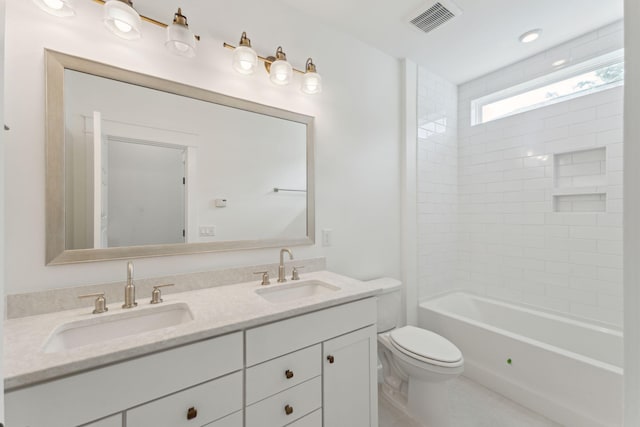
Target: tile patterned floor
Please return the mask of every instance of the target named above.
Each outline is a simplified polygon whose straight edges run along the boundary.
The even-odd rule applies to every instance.
[[[450,393],[450,405],[452,412],[452,420],[451,427],[562,427],[553,422],[534,412],[529,410],[490,390],[464,377],[459,377],[453,382]],[[382,398],[379,398],[379,427],[421,427],[421,426],[393,407]]]

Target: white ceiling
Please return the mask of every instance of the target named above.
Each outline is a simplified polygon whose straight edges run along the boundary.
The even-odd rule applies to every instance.
[[[348,34],[397,58],[409,58],[455,83],[462,83],[537,53],[555,45],[622,18],[623,14],[623,0],[452,0],[463,11],[460,15],[428,34],[422,33],[407,22],[432,5],[434,0],[271,0],[274,12],[281,15],[283,8],[291,11],[291,20],[301,13]],[[191,22],[198,20],[209,27],[209,33],[217,33],[224,24],[225,9],[235,8],[235,1],[190,0],[186,2],[175,0],[135,0],[135,7],[143,14],[166,21],[178,5],[184,6]],[[525,45],[518,41],[519,35],[533,28],[543,28],[542,36],[535,42]],[[260,1],[264,7],[267,0],[244,0],[240,3],[249,15],[252,1]]]
[[[428,34],[422,33],[407,22],[432,5],[435,1],[417,0],[279,0],[357,38],[393,56],[409,58],[455,83],[462,83],[537,53],[555,45],[622,18],[623,14],[623,0],[452,0],[464,13]],[[542,36],[536,42],[526,45],[519,42],[517,37],[526,31],[535,28],[543,28]]]

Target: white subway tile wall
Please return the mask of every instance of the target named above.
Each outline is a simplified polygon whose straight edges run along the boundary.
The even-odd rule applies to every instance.
[[[460,223],[465,225],[458,235],[458,280],[452,287],[470,289],[484,294],[544,307],[621,325],[622,321],[622,121],[623,89],[619,87],[481,125],[470,127],[470,99],[541,75],[553,60],[568,56],[576,61],[621,48],[623,42],[622,25],[616,23],[459,87],[459,125],[458,129],[460,197],[458,206]]]
[[[418,116],[417,171],[418,175],[417,190],[417,202],[419,239],[418,256],[419,294],[421,298],[448,290],[455,281],[457,258],[457,190],[458,184],[457,161],[458,154],[457,137],[457,86],[424,69],[420,68],[418,76]]]
[[[450,109],[456,101],[455,86],[425,70],[420,69],[418,103],[420,133],[418,143],[419,252],[420,299],[446,290],[463,289],[615,324],[622,325],[622,120],[623,88],[619,87],[476,126],[470,126],[470,103],[473,99],[538,76],[549,70],[550,63],[562,57],[577,61],[623,47],[622,24],[616,23],[460,86],[457,93],[458,113]],[[596,197],[589,198],[584,187],[579,197],[569,200],[567,187],[597,186]]]

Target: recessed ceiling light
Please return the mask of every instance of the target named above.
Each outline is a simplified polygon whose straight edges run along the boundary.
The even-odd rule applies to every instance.
[[[554,61],[551,65],[554,67],[558,67],[566,64],[567,62],[567,60],[565,59],[561,59]]]
[[[523,43],[529,43],[534,41],[539,38],[540,34],[541,36],[542,30],[540,29],[535,29],[526,32],[519,37],[519,41]]]

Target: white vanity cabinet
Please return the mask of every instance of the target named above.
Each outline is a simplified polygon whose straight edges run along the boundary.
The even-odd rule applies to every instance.
[[[377,427],[376,338],[376,299],[369,298],[257,327],[246,331],[246,427],[279,427],[284,425],[298,427],[334,427],[338,426],[361,427]]]
[[[127,426],[180,427],[172,420],[182,418],[187,422],[187,412],[191,407],[200,412],[196,421],[185,425],[199,427],[242,409],[243,336],[238,332],[137,358],[63,378],[8,392],[5,396],[6,416],[6,425],[14,427],[67,427],[87,424],[92,427],[121,427],[122,411],[127,418],[131,414],[132,421],[127,421]],[[224,394],[223,404],[214,410],[211,400]],[[159,408],[150,402],[160,398],[167,403],[166,408]],[[158,413],[167,421],[155,422]],[[211,390],[215,390],[208,402],[203,395],[211,394]],[[146,415],[153,421],[143,420]]]
[[[378,427],[377,412],[376,353],[376,298],[366,298],[240,331],[143,356],[69,376],[18,389],[9,390],[5,395],[7,427],[232,427]]]

